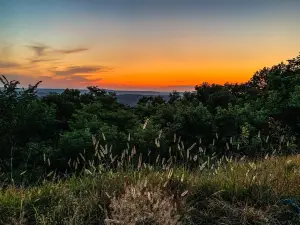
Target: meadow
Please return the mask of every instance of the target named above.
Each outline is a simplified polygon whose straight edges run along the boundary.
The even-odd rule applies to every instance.
[[[263,159],[253,161],[246,158],[231,158],[201,157],[207,159],[192,170],[182,167],[172,165],[159,159],[154,167],[140,161],[136,164],[124,159],[118,168],[104,168],[102,164],[86,167],[80,174],[64,179],[57,179],[55,173],[50,173],[40,185],[27,187],[10,185],[2,189],[0,195],[0,206],[1,224],[171,224],[296,224],[300,223],[299,191],[300,179],[300,156],[267,156]],[[131,151],[125,158],[135,158],[135,153]]]

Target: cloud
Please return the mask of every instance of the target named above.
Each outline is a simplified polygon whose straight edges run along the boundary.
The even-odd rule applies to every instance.
[[[98,81],[99,82],[103,80],[103,78],[91,79],[87,79],[86,77],[80,76],[73,76],[70,81],[74,82],[75,84],[79,84],[86,87],[87,86],[94,85],[98,85]]]
[[[51,59],[47,58],[51,51],[49,46],[42,44],[36,44],[34,45],[28,45],[27,47],[33,51],[34,53],[34,57],[28,59],[30,64],[34,64],[42,62],[52,61],[55,59]]]
[[[84,73],[92,73],[100,70],[103,71],[104,71],[104,67],[100,66],[74,66],[70,67],[66,67],[68,68],[64,70],[52,71],[58,76],[71,76]]]
[[[74,82],[83,84],[90,83],[98,82],[103,80],[103,78],[89,79],[85,76],[80,75],[76,76],[64,77],[63,80],[70,81],[74,81]]]
[[[86,83],[93,83],[101,81],[103,81],[103,78],[90,79],[84,78],[84,80],[83,78],[81,82]],[[74,76],[73,78],[75,78]]]
[[[77,53],[81,52],[86,51],[89,49],[87,48],[75,48],[73,49],[58,50],[54,50],[53,52],[55,53],[68,54]]]
[[[45,62],[52,61],[56,61],[59,59],[28,59],[31,61],[29,62],[33,64],[36,63]]]
[[[52,76],[43,75],[38,77],[40,78],[38,79],[45,80],[52,80]]]
[[[54,48],[48,45],[39,43],[29,43],[26,47],[31,51],[32,57],[22,58],[26,60],[24,63],[20,64],[5,58],[0,58],[0,67],[5,69],[10,68],[10,74],[6,74],[9,80],[16,80],[20,81],[21,85],[25,86],[29,84],[34,84],[41,80],[42,82],[41,87],[54,87],[61,88],[78,86],[76,87],[85,87],[99,82],[103,79],[93,75],[93,73],[98,72],[104,72],[108,70],[108,67],[97,65],[83,65],[79,66],[73,65],[66,67],[62,59],[63,56],[87,51],[88,48],[79,47],[77,48]],[[10,48],[0,48],[0,55],[7,55]]]
[[[27,47],[32,50],[33,50],[37,58],[38,57],[45,56],[47,54],[46,50],[49,49],[49,46],[48,46],[41,44],[37,44],[33,45],[28,45]]]
[[[34,51],[36,57],[40,57],[45,56],[51,54],[68,54],[77,53],[81,52],[86,51],[89,49],[87,48],[80,48],[62,49],[56,49],[51,47],[47,45],[41,44],[36,44],[32,45],[27,45],[28,48]]]
[[[4,69],[13,68],[19,68],[20,66],[20,64],[13,62],[0,61],[0,68],[3,68],[1,69],[6,68]]]
[[[85,82],[89,81],[86,77],[80,76],[72,76],[74,77],[69,77],[65,78],[66,80],[73,81],[81,82]]]
[[[42,62],[55,61],[59,60],[59,55],[67,54],[71,54],[83,52],[88,50],[88,48],[81,48],[61,49],[56,49],[50,46],[43,44],[33,44],[31,45],[27,45],[28,48],[34,52],[34,56],[33,57],[28,59],[31,64],[41,63]],[[55,57],[55,59],[52,58]]]
[[[97,82],[102,81],[102,78],[90,79],[86,77],[80,75],[76,76],[64,77],[55,77],[48,75],[44,75],[36,76],[21,74],[4,74],[7,78],[9,80],[15,80],[20,82],[20,86],[25,87],[29,85],[29,84],[33,85],[37,83],[38,81],[42,81],[42,82],[39,86],[40,88],[51,87],[59,88],[74,87],[85,87],[90,85],[97,84]]]

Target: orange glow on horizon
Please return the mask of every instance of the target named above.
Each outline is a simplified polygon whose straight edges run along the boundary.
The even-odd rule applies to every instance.
[[[159,44],[148,46],[143,43],[136,43],[131,46],[122,46],[120,43],[119,49],[99,42],[99,46],[89,51],[84,51],[78,54],[69,54],[63,55],[55,54],[54,49],[46,49],[45,56],[39,57],[39,61],[31,64],[29,60],[37,54],[26,48],[20,48],[19,57],[14,62],[20,65],[19,67],[6,68],[4,73],[22,75],[16,78],[21,79],[21,83],[31,83],[41,80],[43,81],[42,86],[54,88],[85,88],[91,85],[112,89],[159,90],[193,90],[196,85],[200,85],[204,82],[220,84],[229,83],[240,83],[247,82],[253,75],[257,71],[265,67],[269,67],[296,56],[298,52],[293,50],[293,47],[287,48],[278,47],[276,42],[272,43],[272,46],[277,46],[276,51],[266,51],[262,48],[253,48],[254,43],[250,46],[245,45],[243,48],[239,41],[238,48],[232,49],[226,44],[214,46],[210,49],[204,44],[198,46],[197,43],[190,43],[186,45],[171,49]],[[203,50],[199,51],[202,45]],[[192,46],[197,46],[194,50]]]
[[[189,60],[187,59],[179,61],[174,60],[171,56],[159,57],[155,58],[142,54],[139,61],[135,55],[136,60],[118,63],[107,62],[108,68],[93,72],[80,72],[71,76],[63,75],[56,75],[56,71],[66,71],[74,65],[78,67],[84,67],[84,65],[96,65],[96,59],[91,57],[71,57],[72,60],[68,59],[64,63],[50,62],[45,61],[35,65],[25,64],[20,61],[21,68],[7,68],[5,73],[12,74],[22,74],[22,78],[21,83],[27,81],[31,83],[39,80],[43,80],[42,87],[55,87],[84,88],[91,85],[112,89],[157,90],[164,90],[168,91],[175,90],[193,90],[196,85],[200,85],[204,82],[220,84],[229,83],[240,83],[247,82],[253,75],[257,71],[264,67],[268,67],[279,63],[285,59],[294,58],[294,54],[287,52],[287,54],[267,54],[261,55],[254,60],[233,59],[229,57],[229,59],[219,57],[215,59]]]

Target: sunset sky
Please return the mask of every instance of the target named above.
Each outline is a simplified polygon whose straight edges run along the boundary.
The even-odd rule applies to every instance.
[[[10,79],[17,79],[24,85],[42,80],[41,87],[54,88],[84,88],[90,85],[96,85],[103,88],[130,90],[191,90],[196,85],[206,81],[210,83],[239,82],[247,81],[256,71],[264,67],[273,65],[297,56],[300,51],[300,30],[299,26],[300,16],[300,0],[290,0],[187,0],[75,0],[0,0],[0,74],[6,75]]]

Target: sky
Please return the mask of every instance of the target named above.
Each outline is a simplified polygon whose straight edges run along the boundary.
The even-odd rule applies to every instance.
[[[300,0],[294,0],[175,0],[44,0],[0,0],[0,73],[11,79],[19,80],[22,85],[33,84],[40,80],[44,81],[39,87],[52,88],[84,88],[91,85],[118,90],[144,90],[177,91],[193,90],[195,85],[205,82],[222,84],[226,82],[237,83],[248,81],[256,71],[297,56],[300,51],[300,31],[299,27],[300,15]]]

